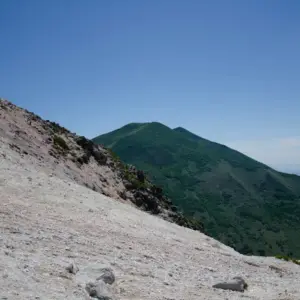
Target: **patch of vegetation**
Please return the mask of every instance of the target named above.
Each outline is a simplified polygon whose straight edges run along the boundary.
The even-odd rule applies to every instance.
[[[141,181],[135,173],[130,171],[131,170],[127,169],[129,168],[124,166],[123,173],[123,177],[127,180],[132,184],[132,189],[146,189],[151,187],[150,183],[146,180]]]
[[[86,154],[85,154],[81,156],[82,163],[87,164],[88,164],[90,159],[90,155]]]
[[[64,133],[68,133],[69,131],[65,128],[59,125],[58,123],[47,120],[46,123],[48,123],[50,127],[53,131],[53,132],[57,134]]]
[[[83,160],[82,157],[78,157],[77,160],[77,161],[81,166],[84,162]]]
[[[54,145],[66,151],[67,150],[69,150],[69,147],[66,142],[63,138],[57,135],[54,135],[53,140]]]
[[[6,104],[2,104],[0,101],[0,109],[1,107],[2,109],[7,111],[9,109],[4,105]],[[0,99],[1,102],[3,100]]]
[[[92,153],[93,156],[96,161],[101,165],[105,165],[107,162],[107,156],[100,151],[96,150],[95,149]]]
[[[104,154],[100,152],[100,151],[94,143],[83,136],[79,136],[76,141],[79,146],[84,150],[85,154],[78,160],[80,164],[81,163],[88,163],[90,159],[91,156],[93,156],[96,161],[101,165],[102,165],[106,164],[107,158]]]
[[[174,205],[173,206],[172,204],[171,209],[173,212],[177,212],[178,211],[178,207]]]
[[[78,145],[82,147],[82,149],[86,150],[90,152],[94,151],[93,150],[93,145],[94,145],[92,141],[90,140],[89,140],[83,136],[79,136],[81,137],[78,137],[76,141]]]
[[[294,258],[288,257],[290,256],[282,255],[276,255],[275,258],[287,261],[290,261],[298,265],[300,265],[300,260],[298,260]]]
[[[139,207],[143,207],[145,210],[150,212],[154,214],[159,214],[161,211],[158,199],[157,199],[150,194],[146,192],[147,191],[140,189],[138,189],[134,191],[134,198],[135,204]]]
[[[197,219],[190,217],[186,217],[186,221],[187,225],[186,227],[196,230],[198,230],[202,232],[205,232],[205,230],[203,222]]]
[[[107,148],[107,150],[112,158],[114,160],[112,161],[118,162],[122,161],[121,160],[119,156],[113,151],[109,148]]]
[[[279,254],[279,255],[274,256],[278,259],[285,260],[285,261],[289,261],[290,259],[288,256],[282,255]]]
[[[177,207],[190,217],[203,222],[205,229],[209,235],[245,254],[274,255],[278,253],[285,255],[292,251],[295,256],[300,256],[300,242],[298,235],[300,228],[300,177],[277,172],[267,166],[223,145],[206,140],[182,128],[171,129],[162,124],[154,123],[137,123],[129,124],[117,130],[93,139],[95,143],[102,144],[111,149],[112,153],[116,153],[115,159],[119,160],[118,155],[126,164],[131,164],[147,173],[154,184],[163,188],[167,195]],[[132,175],[124,174],[131,180],[136,180]]]

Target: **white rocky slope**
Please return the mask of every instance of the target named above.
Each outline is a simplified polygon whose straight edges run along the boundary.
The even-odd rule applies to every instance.
[[[14,151],[32,163],[60,178],[70,180],[81,185],[88,187],[100,193],[117,200],[140,208],[154,214],[158,215],[162,218],[176,223],[186,227],[198,230],[203,231],[203,227],[201,222],[188,218],[176,210],[172,204],[172,201],[165,196],[161,188],[156,186],[150,182],[142,171],[123,163],[108,149],[100,145],[96,145],[91,141],[83,137],[79,136],[56,123],[44,120],[35,114],[21,108],[6,100],[0,99],[0,143],[9,145],[10,149]]]
[[[101,267],[109,267],[113,269],[116,279],[112,287],[116,299],[130,300],[139,299],[159,300],[198,299],[270,299],[300,300],[300,267],[295,264],[278,260],[274,258],[250,257],[241,255],[230,248],[200,233],[168,222],[139,210],[131,206],[109,198],[77,184],[63,176],[52,175],[48,169],[11,149],[4,139],[0,139],[0,299],[90,299],[85,290],[85,284],[98,278]],[[230,279],[235,276],[242,276],[248,284],[248,289],[243,293],[211,288],[218,282]],[[70,274],[65,269],[70,263],[75,263],[79,268],[78,274]]]

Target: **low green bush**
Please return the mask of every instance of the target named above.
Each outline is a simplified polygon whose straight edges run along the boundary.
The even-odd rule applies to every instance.
[[[61,137],[57,135],[54,135],[53,140],[54,145],[59,147],[63,149],[64,150],[69,150],[69,148],[65,140]]]
[[[298,260],[294,258],[288,257],[290,256],[282,255],[276,255],[275,258],[287,261],[290,261],[298,265],[300,265],[300,260]]]

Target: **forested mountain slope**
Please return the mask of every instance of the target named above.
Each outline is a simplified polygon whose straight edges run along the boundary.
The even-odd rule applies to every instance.
[[[173,129],[156,122],[150,123],[132,123],[112,132],[96,137],[93,142],[106,145],[119,155],[121,159],[147,172],[154,182],[164,188],[167,194],[180,209],[189,214],[198,218],[203,221],[207,232],[212,236],[242,252],[266,255],[284,254],[292,256],[300,257],[300,242],[298,238],[300,230],[300,177],[279,172],[239,152],[217,143],[202,138],[180,127]]]

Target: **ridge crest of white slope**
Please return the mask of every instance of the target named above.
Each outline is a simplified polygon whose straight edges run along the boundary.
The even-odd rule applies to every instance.
[[[12,151],[7,144],[1,143],[0,148],[0,291],[0,299],[91,299],[85,290],[85,285],[99,276],[98,271],[104,267],[113,269],[116,280],[112,287],[116,299],[147,299],[156,300],[186,299],[190,300],[203,299],[273,299],[300,300],[300,269],[298,265],[273,258],[245,256],[201,233],[168,222],[69,181],[52,175],[45,169]],[[215,284],[231,279],[236,276],[243,277],[249,288],[243,293],[212,288]],[[75,274],[69,274],[66,269],[73,262],[80,270]]]

